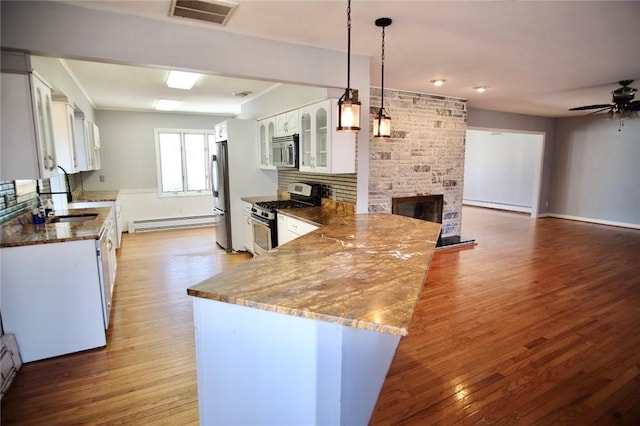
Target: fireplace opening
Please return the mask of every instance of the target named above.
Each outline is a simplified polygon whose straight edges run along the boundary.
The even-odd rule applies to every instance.
[[[392,197],[392,213],[400,215],[442,224],[443,215],[444,197],[441,193],[434,195],[419,196],[405,197]],[[442,246],[442,232],[440,232],[436,246]]]
[[[444,195],[440,194],[432,195],[404,197],[392,197],[392,213],[400,215],[442,224],[443,218]],[[442,237],[442,230],[438,237],[436,248],[440,248],[454,246],[470,246],[475,245],[475,240],[462,237],[458,235]]]

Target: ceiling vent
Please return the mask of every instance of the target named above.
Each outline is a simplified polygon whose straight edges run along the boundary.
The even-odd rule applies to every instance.
[[[201,0],[173,0],[171,9],[170,16],[175,16],[218,24],[225,25],[229,17],[237,6],[237,4],[229,2],[213,0],[209,1]]]

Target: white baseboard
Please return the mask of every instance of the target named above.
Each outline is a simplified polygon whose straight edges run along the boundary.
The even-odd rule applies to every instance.
[[[493,202],[488,202],[473,200],[467,200],[463,200],[463,205],[467,205],[481,207],[512,211],[520,212],[525,213],[531,213],[531,207],[497,203]]]
[[[172,229],[205,226],[212,226],[217,224],[217,217],[212,215],[205,215],[201,216],[181,217],[174,217],[150,219],[143,219],[133,220],[128,222],[128,232],[130,233],[152,231]]]
[[[640,224],[627,223],[623,222],[604,220],[568,215],[552,213],[545,213],[538,216],[539,217],[551,217],[564,219],[585,222],[604,225],[620,227],[635,229],[640,229]]]

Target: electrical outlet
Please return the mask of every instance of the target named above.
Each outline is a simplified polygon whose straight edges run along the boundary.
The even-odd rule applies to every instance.
[[[99,175],[99,181],[103,183],[105,182],[105,176],[103,175]]]

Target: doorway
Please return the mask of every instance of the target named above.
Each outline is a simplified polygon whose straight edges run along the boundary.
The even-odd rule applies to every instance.
[[[528,213],[534,218],[538,217],[545,136],[545,133],[496,129],[468,128],[466,135],[463,204]]]

